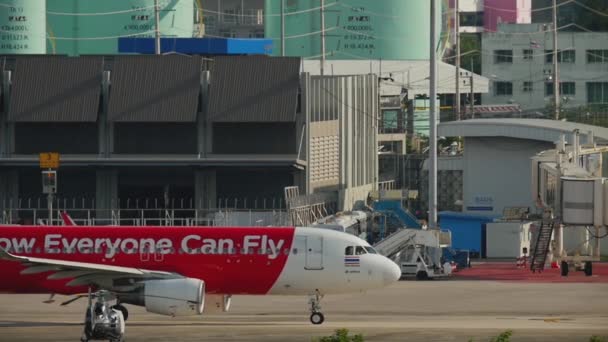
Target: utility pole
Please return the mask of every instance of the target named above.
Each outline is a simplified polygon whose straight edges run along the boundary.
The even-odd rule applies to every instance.
[[[281,17],[280,15],[281,21],[281,56],[285,56],[285,25],[284,6],[284,1],[286,0],[279,0],[281,1],[280,5]]]
[[[454,22],[455,40],[456,38],[455,46],[455,68],[456,72],[455,95],[455,114],[456,120],[461,120],[461,106],[460,83],[460,68],[461,60],[460,53],[461,55],[460,46],[460,35],[459,28],[460,30],[459,9],[459,0],[455,0],[454,11]]]
[[[556,121],[560,119],[560,88],[558,66],[558,46],[557,23],[557,0],[553,0],[553,9],[552,7],[553,15],[553,75],[554,97],[555,117]]]
[[[437,124],[436,119],[437,115],[436,111],[437,81],[436,37],[436,0],[430,0],[430,8],[431,12],[430,21],[430,85],[429,98],[430,102],[429,147],[429,159],[430,163],[429,172],[429,217],[428,228],[437,228]]]
[[[155,21],[155,52],[156,56],[161,54],[160,39],[160,12],[158,0],[154,0]]]
[[[321,26],[321,60],[320,73],[322,77],[324,75],[325,59],[326,48],[325,45],[325,0],[320,0],[320,4]]]

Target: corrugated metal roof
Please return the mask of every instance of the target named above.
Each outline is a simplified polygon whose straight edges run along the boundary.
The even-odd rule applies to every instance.
[[[103,57],[84,57],[72,58],[60,56],[17,56],[13,75],[8,117],[10,121],[23,122],[96,122],[100,98]]]
[[[566,134],[566,139],[571,143],[573,140],[573,131],[577,128],[583,137],[581,141],[586,143],[590,132],[592,132],[596,142],[601,143],[608,143],[608,128],[601,127],[584,124],[554,120],[540,119],[525,119],[505,118],[503,119],[475,119],[441,123],[438,126],[438,134],[441,136],[452,137],[456,136],[471,137],[484,137],[499,136],[542,141],[550,142],[554,142],[558,140],[562,134]]]
[[[177,55],[164,55],[160,56],[116,56],[111,75],[111,89],[109,97],[108,120],[122,122],[195,122],[196,118],[200,89],[202,58]]]
[[[300,59],[296,57],[237,56],[239,57],[216,57],[210,74],[209,117],[212,122],[290,122],[295,121],[299,82]]]

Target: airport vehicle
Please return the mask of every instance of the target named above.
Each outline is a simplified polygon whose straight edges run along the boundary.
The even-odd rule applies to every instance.
[[[325,320],[320,305],[321,297],[326,294],[357,292],[388,285],[398,280],[401,275],[399,267],[392,261],[378,254],[367,242],[349,234],[325,229],[293,227],[149,227],[67,226],[0,226],[0,292],[17,293],[43,293],[73,295],[88,292],[62,304],[67,304],[81,297],[88,298],[89,304],[85,314],[85,327],[81,341],[97,340],[124,341],[124,323],[128,318],[128,312],[124,304],[143,306],[148,312],[171,316],[200,315],[215,311],[227,311],[231,303],[231,296],[241,294],[266,295],[309,295],[310,323],[321,324]]]

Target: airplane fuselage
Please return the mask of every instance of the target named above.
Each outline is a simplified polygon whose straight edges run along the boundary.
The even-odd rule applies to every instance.
[[[325,294],[355,292],[383,286],[398,279],[400,272],[397,266],[386,258],[375,253],[366,242],[354,236],[329,230],[310,228],[278,227],[169,227],[11,226],[0,226],[0,247],[10,253],[19,256],[155,270],[179,274],[185,277],[204,280],[207,293],[230,294],[309,294],[317,289]],[[49,293],[72,294],[86,292],[86,284],[82,284],[69,277],[54,279],[51,275],[55,269],[33,269],[20,263],[0,259],[0,292],[19,293]],[[118,282],[105,285],[114,288],[122,285]]]

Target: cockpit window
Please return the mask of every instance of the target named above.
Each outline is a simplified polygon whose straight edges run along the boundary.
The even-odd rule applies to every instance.
[[[366,246],[364,247],[367,252],[371,254],[377,254],[377,252],[373,247],[369,246]]]
[[[355,255],[360,255],[365,254],[367,253],[363,247],[361,246],[357,246],[356,248]]]
[[[353,246],[350,246],[346,247],[345,251],[345,255],[353,255]]]

